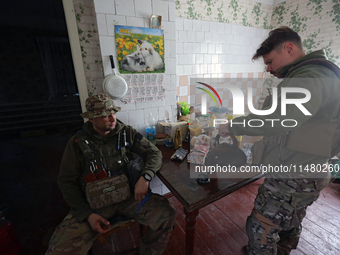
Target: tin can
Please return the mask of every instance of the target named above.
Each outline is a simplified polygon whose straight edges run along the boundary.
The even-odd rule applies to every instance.
[[[168,136],[165,141],[165,146],[168,147],[172,147],[173,145],[173,138],[170,136]]]

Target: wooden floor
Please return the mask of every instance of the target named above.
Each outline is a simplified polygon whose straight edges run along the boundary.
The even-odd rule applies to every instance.
[[[245,231],[246,219],[250,213],[253,207],[253,203],[258,188],[263,181],[261,179],[235,192],[200,210],[196,225],[195,248],[194,255],[240,255],[245,254],[243,248],[247,243],[248,239]],[[318,200],[308,208],[306,216],[302,223],[303,229],[298,248],[290,253],[293,255],[319,255],[323,254],[328,255],[340,255],[340,183],[331,183],[328,187],[323,190]],[[133,247],[137,247],[140,239],[138,224],[136,224],[107,239],[109,245],[103,246],[102,244],[96,243],[94,248],[95,254],[134,254]],[[166,250],[162,255],[179,255],[184,254],[185,248],[185,217],[182,206],[174,196],[169,198],[170,203],[177,213],[177,218],[175,228],[171,236]]]

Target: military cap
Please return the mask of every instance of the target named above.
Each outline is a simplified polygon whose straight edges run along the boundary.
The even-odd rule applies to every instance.
[[[86,99],[85,104],[87,110],[85,113],[79,114],[84,118],[90,118],[105,117],[109,115],[113,114],[121,110],[121,108],[114,105],[113,101],[108,95],[104,94],[99,94],[90,97]]]

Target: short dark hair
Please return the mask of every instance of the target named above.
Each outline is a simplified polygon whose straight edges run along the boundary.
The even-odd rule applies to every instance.
[[[252,58],[252,60],[256,60],[261,57],[269,53],[273,50],[278,49],[283,43],[290,42],[294,43],[297,46],[302,50],[302,46],[301,37],[294,31],[290,28],[286,26],[282,26],[282,27],[277,28],[269,32],[269,35],[266,40],[262,42],[261,46],[258,48],[256,52]]]

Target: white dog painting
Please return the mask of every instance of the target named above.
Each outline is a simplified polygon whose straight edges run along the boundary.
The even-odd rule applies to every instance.
[[[164,65],[161,57],[158,52],[155,51],[153,47],[149,42],[141,40],[137,40],[140,45],[140,51],[143,56],[145,60],[146,68],[147,66],[147,71],[152,71],[160,69],[163,69]]]

